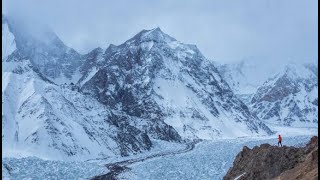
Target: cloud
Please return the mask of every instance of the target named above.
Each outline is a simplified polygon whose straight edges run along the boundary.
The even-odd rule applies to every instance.
[[[4,0],[2,9],[8,14],[19,16],[48,24],[67,45],[81,52],[85,53],[98,46],[105,47],[109,44],[120,44],[143,29],[151,29],[158,26],[165,32],[182,42],[196,44],[207,58],[222,62],[237,61],[249,57],[255,57],[257,61],[262,60],[284,61],[291,59],[302,61],[318,59],[318,0],[287,0],[277,1],[263,0],[259,1],[253,0],[236,1],[188,0],[163,0],[159,1],[153,0],[119,0],[115,1],[95,0],[57,0],[53,1],[33,0]]]

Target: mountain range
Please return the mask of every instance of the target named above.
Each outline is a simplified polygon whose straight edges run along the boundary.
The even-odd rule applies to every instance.
[[[238,63],[230,64],[217,65],[220,72],[238,97],[248,106],[251,112],[259,117],[263,121],[268,124],[280,125],[298,127],[313,127],[317,126],[318,120],[317,116],[318,112],[318,66],[316,62],[300,63],[292,62],[276,67],[265,64],[259,65],[251,60],[246,61],[242,61]]]
[[[164,33],[161,29],[143,30],[133,37],[120,45],[110,45],[107,49],[97,48],[86,54],[81,54],[64,44],[54,32],[47,28],[35,27],[31,30],[19,20],[2,15],[2,119],[2,135],[3,155],[17,156],[34,155],[47,159],[86,159],[100,157],[125,156],[151,150],[153,139],[176,142],[183,142],[194,139],[232,138],[246,136],[270,135],[275,133],[265,124],[271,122],[292,125],[304,125],[317,126],[318,99],[316,94],[317,90],[318,66],[313,64],[290,66],[262,84],[255,84],[248,92],[240,88],[245,80],[236,82],[237,72],[225,65],[218,65],[204,57],[195,45],[185,44]]]

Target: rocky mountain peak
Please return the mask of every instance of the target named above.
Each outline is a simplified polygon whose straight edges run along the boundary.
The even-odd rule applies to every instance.
[[[176,41],[175,39],[168,35],[163,32],[162,31],[158,26],[157,28],[150,30],[146,32],[141,36],[141,40],[144,41],[148,41],[163,42],[163,41],[165,42]]]
[[[6,19],[8,29],[7,31],[11,33],[16,44],[16,48],[22,55],[27,57],[35,68],[39,69],[39,72],[57,84],[69,83],[75,80],[74,76],[79,66],[83,63],[81,55],[73,49],[65,45],[61,39],[46,25],[34,23],[33,24],[30,20],[26,21],[18,17],[9,17],[3,16],[3,19]],[[7,33],[2,33],[4,35],[9,34]],[[7,47],[9,45],[4,45]]]
[[[125,44],[130,44],[134,42],[139,43],[152,41],[158,43],[166,43],[174,41],[176,41],[177,40],[162,31],[158,26],[157,28],[156,28],[149,30],[143,30],[136,35],[132,38],[125,42]]]
[[[307,68],[307,66],[305,65],[300,65],[295,63],[291,63],[287,65],[286,64],[284,72],[281,73],[289,78],[294,79],[306,79],[310,78],[315,77],[315,76],[314,72],[310,71],[312,69]],[[308,67],[312,67],[312,64],[311,66]]]
[[[212,138],[215,136],[223,136],[225,135],[236,136],[231,132],[224,129],[226,123],[240,123],[243,135],[261,133],[271,134],[271,130],[250,113],[247,107],[240,100],[233,96],[231,89],[221,77],[215,66],[208,60],[204,57],[195,45],[184,44],[165,34],[159,27],[151,30],[144,30],[139,33],[124,43],[118,46],[110,45],[102,56],[98,56],[91,62],[98,62],[98,59],[102,57],[101,63],[87,65],[87,70],[80,83],[80,91],[94,97],[101,103],[113,109],[122,111],[135,120],[142,120],[146,125],[141,127],[141,131],[147,131],[151,137],[169,140],[180,140],[180,136],[191,138]],[[225,114],[231,114],[232,118],[222,121],[219,119],[224,119]],[[197,123],[197,128],[192,128],[194,123]]]
[[[307,63],[303,65],[310,70],[318,77],[318,64],[316,63]]]
[[[107,53],[108,52],[112,52],[116,50],[117,46],[113,44],[110,44],[106,50],[105,52]]]
[[[282,71],[273,77],[268,79],[257,91],[255,95],[252,100],[252,104],[259,100],[259,98],[272,102],[280,99],[280,100],[289,95],[294,94],[304,89],[309,93],[317,84],[317,77],[315,73],[309,68],[308,69],[305,65],[301,65],[293,63],[286,65]]]

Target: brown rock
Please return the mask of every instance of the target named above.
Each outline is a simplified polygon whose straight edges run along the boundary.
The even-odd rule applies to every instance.
[[[277,180],[295,180],[299,179],[304,180],[317,180],[318,178],[318,139],[315,135],[311,140],[306,146],[307,150],[306,152],[308,153],[304,161],[292,169],[284,172],[279,175],[279,176],[274,179]]]
[[[243,150],[237,155],[234,161],[233,166],[229,170],[223,179],[225,180],[234,179],[242,175],[240,179],[244,179],[248,180],[253,179],[297,179],[301,179],[305,177],[311,179],[318,177],[318,137],[313,137],[309,143],[304,148],[288,147],[286,146],[282,147],[272,146],[268,144],[263,144],[259,146],[261,147],[256,146],[252,149],[247,148],[249,147],[244,146]]]

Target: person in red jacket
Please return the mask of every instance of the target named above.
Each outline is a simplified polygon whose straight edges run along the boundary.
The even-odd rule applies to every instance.
[[[280,143],[281,147],[282,147],[282,138],[280,134],[278,136],[278,147]]]

